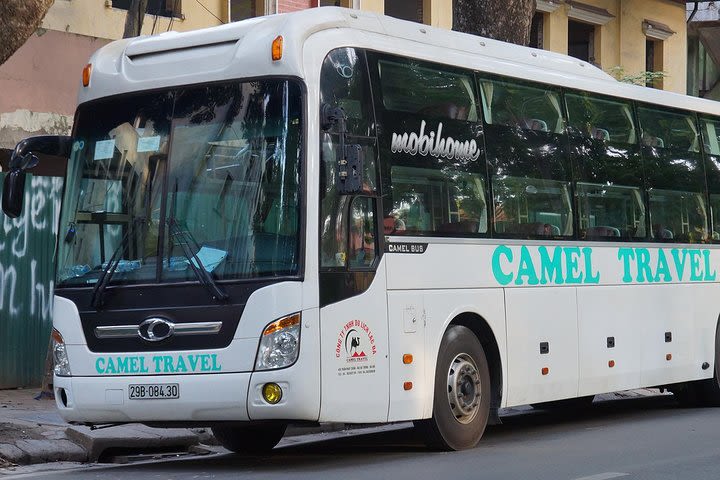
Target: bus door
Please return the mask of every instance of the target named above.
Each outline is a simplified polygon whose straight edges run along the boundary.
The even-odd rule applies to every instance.
[[[341,198],[340,211],[347,214],[338,214],[335,244],[339,251],[324,252],[328,258],[323,261],[324,265],[335,264],[320,269],[321,365],[322,372],[321,421],[366,422],[387,422],[388,412],[388,330],[385,264],[380,261],[376,198],[363,196]],[[323,250],[331,248],[325,243]]]

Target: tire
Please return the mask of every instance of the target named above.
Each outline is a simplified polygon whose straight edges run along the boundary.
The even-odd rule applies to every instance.
[[[719,371],[720,367],[720,326],[716,327],[715,348],[715,357],[713,378],[701,381],[697,383],[698,395],[702,406],[713,407],[720,407],[720,375]]]
[[[670,389],[676,397],[679,404],[684,407],[720,407],[720,375],[718,370],[720,369],[720,325],[716,328],[715,349],[715,356],[713,377],[710,379],[687,383],[671,387]]]
[[[213,434],[223,447],[233,452],[243,454],[243,453],[250,454],[267,453],[277,445],[282,438],[287,427],[286,423],[264,423],[260,424],[253,424],[242,426],[216,426],[212,427]]]
[[[586,396],[546,402],[536,403],[530,404],[534,409],[555,410],[580,410],[588,408],[592,405],[594,398],[594,394],[589,396]]]
[[[441,342],[436,369],[434,387],[433,414],[431,418],[415,422],[429,447],[444,450],[459,450],[471,448],[477,445],[483,434],[488,421],[490,407],[491,391],[488,363],[481,344],[471,330],[463,326],[451,326],[446,332]]]

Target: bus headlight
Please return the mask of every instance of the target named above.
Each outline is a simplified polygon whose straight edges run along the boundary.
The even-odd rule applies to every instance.
[[[59,376],[71,376],[70,366],[63,337],[56,329],[52,329],[52,352],[54,364],[54,373]]]
[[[296,313],[273,322],[268,325],[263,332],[259,348],[256,359],[255,370],[268,370],[286,367],[293,364],[298,357],[299,349],[301,317],[301,313]]]

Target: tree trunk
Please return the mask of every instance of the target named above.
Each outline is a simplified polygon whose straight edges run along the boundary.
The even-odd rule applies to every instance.
[[[530,40],[530,31],[535,10],[535,0],[453,0],[453,30],[522,45],[528,45]]]
[[[139,36],[141,33],[143,22],[147,8],[148,0],[132,0],[131,4],[128,10],[124,29],[123,38],[127,38]]]
[[[2,64],[19,49],[36,30],[40,25],[45,15],[54,2],[54,0],[0,0],[0,65]]]

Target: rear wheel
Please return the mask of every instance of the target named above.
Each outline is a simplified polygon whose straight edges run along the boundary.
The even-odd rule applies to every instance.
[[[672,386],[670,389],[682,406],[693,407],[699,406],[714,407],[720,406],[720,375],[718,370],[720,369],[720,328],[716,328],[715,351],[715,360],[714,373],[712,378],[705,380],[690,382],[684,384]]]
[[[261,424],[252,424],[240,426],[218,426],[212,427],[212,431],[215,437],[223,447],[236,453],[249,453],[254,454],[268,452],[274,448],[279,442],[283,436],[287,427],[286,423],[263,423]]]
[[[474,447],[481,438],[487,424],[490,405],[490,380],[488,364],[481,344],[471,330],[463,326],[451,326],[444,335],[440,347],[435,375],[433,413],[430,419],[417,421],[416,425],[421,431],[428,445],[443,450],[460,450]]]

